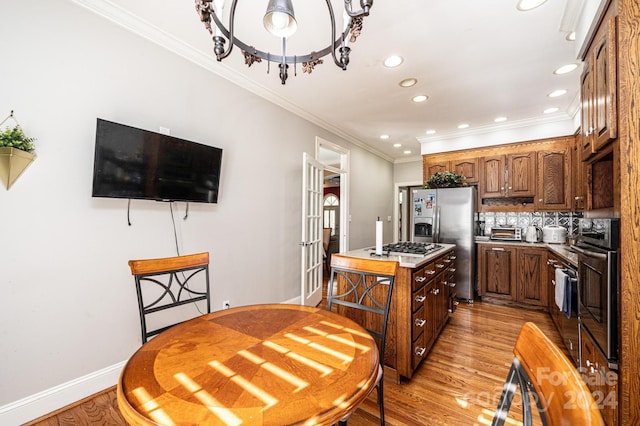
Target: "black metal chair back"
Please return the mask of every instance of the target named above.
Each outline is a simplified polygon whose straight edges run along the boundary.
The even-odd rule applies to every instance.
[[[342,315],[346,316],[359,324],[371,334],[377,342],[380,353],[380,372],[377,385],[378,392],[377,397],[380,410],[380,424],[384,424],[383,369],[388,319],[391,304],[396,272],[399,265],[397,261],[388,261],[372,259],[360,259],[334,254],[331,258],[331,272],[327,292],[327,308]]]
[[[210,301],[209,256],[207,252],[195,254],[164,258],[133,260],[128,261],[131,271],[135,279],[140,318],[142,342],[146,343],[148,339],[177,324],[198,315],[211,312]],[[194,314],[194,310],[188,310],[180,307],[189,304],[196,304],[198,314]],[[172,309],[171,313],[160,315],[156,314]],[[201,305],[205,305],[206,312],[201,311]]]

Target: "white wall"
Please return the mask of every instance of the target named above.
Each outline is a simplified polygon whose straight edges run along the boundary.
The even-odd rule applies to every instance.
[[[162,126],[170,128],[172,135],[224,148],[220,196],[218,205],[191,204],[189,218],[183,222],[185,203],[176,203],[176,222],[181,253],[210,251],[214,310],[227,298],[233,305],[294,300],[300,296],[301,165],[303,151],[313,153],[316,136],[351,149],[351,248],[374,244],[374,220],[392,214],[393,172],[392,164],[270,103],[65,0],[49,0],[45,2],[0,2],[0,50],[2,57],[0,80],[0,117],[12,110],[28,136],[36,137],[37,158],[9,191],[0,187],[0,292],[0,418],[2,407],[124,361],[140,346],[139,323],[134,286],[126,260],[176,254],[169,204],[132,200],[131,226],[127,226],[127,201],[91,198],[91,188],[96,117],[156,131]],[[41,415],[35,407],[29,414],[31,419]],[[390,225],[384,240],[391,240]]]

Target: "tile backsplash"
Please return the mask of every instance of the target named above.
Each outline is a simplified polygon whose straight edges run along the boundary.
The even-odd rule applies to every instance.
[[[540,228],[549,225],[559,225],[565,227],[569,236],[577,233],[579,220],[582,216],[582,213],[566,212],[482,212],[476,213],[478,221],[484,222],[485,235],[489,235],[491,229],[495,226],[516,226],[521,228],[525,228],[531,224]]]

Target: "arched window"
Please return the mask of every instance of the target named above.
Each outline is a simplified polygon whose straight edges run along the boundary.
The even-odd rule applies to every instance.
[[[336,224],[337,216],[339,212],[339,198],[334,194],[329,193],[324,197],[323,208],[323,226],[326,228],[331,228],[331,236],[335,235],[336,228]]]

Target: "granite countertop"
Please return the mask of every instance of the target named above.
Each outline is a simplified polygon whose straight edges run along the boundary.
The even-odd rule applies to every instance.
[[[476,238],[475,242],[478,244],[487,244],[508,245],[530,247],[535,247],[546,248],[555,254],[556,254],[574,266],[578,267],[578,254],[571,250],[570,246],[565,244],[555,244],[539,242],[533,243],[522,241],[512,241],[492,240],[484,238]]]
[[[343,254],[346,256],[367,259],[374,259],[382,261],[398,261],[401,267],[412,268],[416,268],[438,257],[455,246],[455,244],[451,244],[437,243],[443,248],[424,256],[418,256],[388,255],[378,256],[372,255],[373,251],[369,248],[358,249],[349,251]]]

